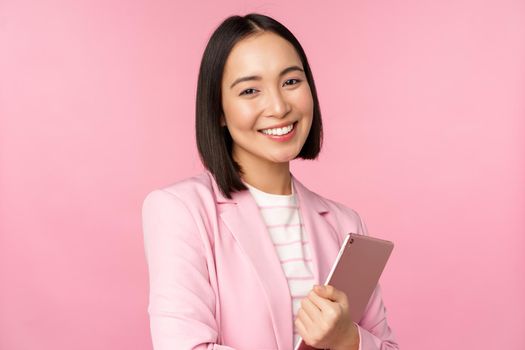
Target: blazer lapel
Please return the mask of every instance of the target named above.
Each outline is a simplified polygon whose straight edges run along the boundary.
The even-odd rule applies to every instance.
[[[292,179],[296,190],[300,213],[310,245],[314,269],[315,284],[324,284],[334,261],[339,251],[342,241],[336,230],[329,222],[328,217],[333,214],[330,209],[321,197],[307,188],[298,180],[292,175]]]
[[[218,204],[230,203],[219,214],[224,223],[231,232],[254,267],[256,277],[259,281],[266,296],[266,301],[272,318],[278,349],[291,349],[293,342],[293,334],[292,303],[288,283],[276,251],[256,202],[248,190],[232,193],[232,199],[226,198],[219,189],[212,174],[208,171]],[[319,284],[320,278],[326,279],[333,259],[337,254],[339,247],[327,235],[337,235],[332,227],[323,216],[329,212],[328,207],[292,175],[292,183],[296,192],[304,227],[312,249],[312,256],[314,268],[315,283]]]

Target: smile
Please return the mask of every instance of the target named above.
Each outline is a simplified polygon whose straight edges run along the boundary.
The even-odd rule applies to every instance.
[[[287,126],[279,128],[265,129],[259,131],[267,135],[271,135],[280,136],[288,134],[294,129],[296,122],[293,123]]]

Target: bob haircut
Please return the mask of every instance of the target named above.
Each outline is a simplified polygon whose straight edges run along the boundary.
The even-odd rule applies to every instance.
[[[313,99],[313,118],[311,128],[304,145],[296,158],[309,159],[316,159],[321,149],[323,136],[321,113],[314,81],[305,52],[295,36],[282,24],[270,17],[256,13],[251,13],[244,16],[231,16],[225,19],[212,34],[203,54],[199,70],[196,100],[196,139],[199,155],[203,164],[214,177],[221,191],[227,198],[232,199],[231,193],[248,189],[241,181],[240,174],[244,174],[241,167],[232,157],[232,150],[233,140],[226,126],[221,126],[220,121],[223,114],[221,85],[225,64],[230,53],[235,44],[248,37],[266,31],[275,33],[291,43],[300,57]]]

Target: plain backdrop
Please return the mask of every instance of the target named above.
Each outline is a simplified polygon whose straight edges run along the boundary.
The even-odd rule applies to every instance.
[[[508,0],[400,1],[118,1],[0,0],[0,349],[5,350],[151,349],[147,308],[148,283],[141,228],[141,204],[147,192],[203,171],[195,146],[194,117],[197,74],[204,47],[213,30],[229,15],[261,12],[281,21],[297,36],[308,56],[318,90],[325,129],[325,144],[318,161],[292,161],[292,172],[313,191],[352,207],[362,215],[372,235],[395,241],[396,247],[381,280],[389,321],[403,349],[525,349],[525,10],[525,2]]]

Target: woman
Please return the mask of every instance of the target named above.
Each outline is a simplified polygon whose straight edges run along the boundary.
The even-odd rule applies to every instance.
[[[311,288],[324,282],[345,235],[349,232],[367,234],[366,227],[354,210],[310,191],[290,173],[289,162],[296,158],[315,159],[320,152],[322,140],[321,115],[313,78],[305,53],[297,40],[283,25],[271,18],[260,14],[228,17],[213,33],[203,55],[198,80],[196,111],[196,132],[199,154],[206,169],[203,173],[150,192],[143,202],[143,227],[150,282],[149,314],[152,339],[155,350],[214,349],[292,349],[301,337],[311,347],[333,349],[399,349],[386,318],[386,312],[378,285],[359,324],[353,323],[347,313],[352,304],[343,292],[331,286]]]

